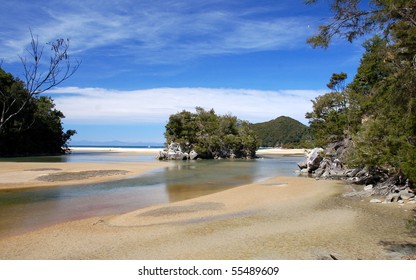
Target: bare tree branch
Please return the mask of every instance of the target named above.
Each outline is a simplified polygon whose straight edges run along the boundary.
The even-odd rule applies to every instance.
[[[47,44],[50,48],[50,57],[48,62],[44,61],[44,47],[40,47],[38,37],[33,35],[32,30],[30,30],[31,39],[30,46],[27,50],[28,56],[19,56],[24,70],[23,81],[27,92],[23,94],[10,94],[0,87],[0,103],[1,107],[0,124],[0,134],[6,123],[22,112],[32,98],[57,86],[72,76],[78,69],[81,63],[79,60],[71,58],[68,53],[69,47],[69,39],[58,39]]]
[[[48,43],[51,53],[48,69],[41,69],[42,58],[43,56],[44,48],[39,48],[38,41],[38,36],[34,37],[31,31],[31,49],[27,50],[34,61],[30,64],[28,63],[26,59],[21,57],[22,64],[24,65],[25,75],[25,84],[30,96],[37,95],[55,87],[71,77],[77,70],[82,62],[75,59],[72,61],[68,53],[69,47],[69,39],[58,39],[53,42]]]

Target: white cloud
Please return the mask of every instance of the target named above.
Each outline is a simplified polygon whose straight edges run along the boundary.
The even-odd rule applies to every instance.
[[[78,52],[93,51],[99,48],[106,48],[111,55],[130,56],[141,62],[154,63],[169,63],[191,59],[202,56],[232,53],[239,53],[281,49],[295,46],[304,40],[310,32],[302,17],[263,17],[264,10],[257,15],[248,12],[249,8],[240,3],[231,8],[220,2],[215,3],[182,1],[118,1],[100,2],[86,1],[65,1],[65,3],[50,1],[37,5],[28,1],[9,7],[0,13],[9,28],[4,28],[0,33],[2,40],[0,51],[6,61],[17,60],[17,54],[22,54],[29,41],[29,27],[39,36],[40,42],[48,42],[60,37],[71,37],[72,51]]]
[[[127,91],[98,88],[89,88],[67,87],[55,89],[49,92],[54,99],[58,109],[64,112],[66,116],[66,122],[89,124],[129,124],[145,122],[163,123],[167,121],[170,115],[184,110],[193,111],[196,105],[207,109],[213,108],[219,114],[231,114],[241,119],[255,123],[270,120],[282,115],[290,116],[306,124],[304,117],[306,112],[311,110],[311,100],[324,92],[320,90],[290,90],[268,91],[244,89],[198,88],[161,88]]]

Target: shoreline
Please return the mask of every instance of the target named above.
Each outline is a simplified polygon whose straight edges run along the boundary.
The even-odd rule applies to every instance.
[[[79,152],[98,152],[119,153],[136,153],[142,155],[153,155],[156,157],[158,153],[164,149],[165,148],[148,148],[120,147],[69,147],[70,151]]]
[[[256,154],[259,155],[306,155],[306,151],[307,153],[308,149],[301,148],[295,149],[275,148],[263,148],[265,149],[260,149],[256,151]]]
[[[166,148],[146,148],[138,147],[140,148],[130,147],[69,147],[70,150],[76,152],[105,152],[116,153],[125,152],[136,153],[140,153],[144,155],[154,155],[156,156],[159,152],[164,150]],[[304,155],[308,149],[300,148],[296,149],[274,148],[261,148],[256,151],[256,154],[261,155]]]
[[[416,256],[416,236],[409,236],[405,227],[405,219],[411,215],[411,206],[368,203],[370,199],[349,199],[341,195],[349,190],[343,182],[331,180],[318,180],[302,177],[273,177],[261,181],[239,186],[220,192],[185,200],[146,207],[122,214],[81,219],[57,224],[21,234],[0,238],[0,259],[192,259],[329,259],[333,257],[340,259],[398,259]],[[87,149],[93,152],[121,153],[114,162],[0,162],[0,190],[9,190],[25,188],[48,187],[110,181],[138,175],[160,168],[171,166],[171,162],[162,161],[142,162],[127,162],[123,158],[147,155],[144,151],[149,149],[102,148]],[[76,180],[44,182],[36,180],[41,176],[55,175],[61,172],[80,175],[90,171],[97,172],[97,176]],[[272,155],[303,154],[304,150],[265,149],[262,153]],[[81,148],[80,153],[88,150]],[[118,173],[109,171],[126,171]]]
[[[118,161],[102,162],[14,162],[4,161],[0,162],[0,190],[12,190],[32,188],[61,186],[103,182],[122,179],[140,175],[153,170],[171,166],[171,162],[158,160],[146,162],[128,161],[124,161],[122,157],[129,158],[137,156],[156,156],[163,148],[136,148],[88,147],[76,147],[70,149],[75,153],[107,153],[118,157]],[[261,156],[272,155],[304,155],[305,149],[290,149],[270,148],[258,150],[257,154]],[[58,175],[62,175],[60,179]]]
[[[388,205],[375,205],[357,200],[341,198],[346,186],[337,181],[320,181],[309,178],[293,177],[274,177],[263,181],[237,187],[216,193],[191,199],[147,207],[123,214],[91,218],[64,223],[16,236],[0,239],[0,259],[257,259],[328,259],[334,256],[338,259],[399,259],[412,254],[404,244],[414,244],[416,238],[407,236],[402,220],[407,214],[404,210]],[[380,231],[380,224],[388,222]]]
[[[12,190],[32,188],[49,187],[72,185],[79,185],[91,183],[98,183],[122,179],[141,175],[154,170],[170,166],[170,162],[84,162],[0,162],[0,190]]]

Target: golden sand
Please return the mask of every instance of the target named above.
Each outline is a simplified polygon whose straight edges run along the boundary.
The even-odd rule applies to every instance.
[[[406,232],[405,221],[413,214],[411,205],[400,206],[396,204],[372,204],[367,200],[343,198],[341,194],[347,191],[347,187],[339,182],[296,177],[275,177],[267,180],[192,199],[148,207],[120,215],[90,218],[59,224],[20,235],[0,239],[0,259],[335,259],[390,259],[411,258],[416,255],[416,237]],[[96,163],[9,163],[1,162],[0,167],[0,189],[4,189],[62,185],[106,181],[138,175],[156,168],[168,166],[169,162],[118,162]],[[294,154],[294,150],[288,151],[275,149],[267,154]],[[40,176],[57,175],[51,182],[39,181]],[[59,181],[63,173],[71,175],[69,181]],[[140,149],[128,153],[141,153]],[[127,156],[120,152],[119,157]]]
[[[125,178],[139,175],[152,170],[169,166],[169,162],[113,162],[101,163],[67,162],[52,163],[34,162],[0,162],[0,189],[10,189],[59,186],[100,182]]]
[[[395,206],[387,205],[373,205],[365,201],[345,199],[339,195],[346,189],[343,185],[333,181],[317,181],[309,178],[277,177],[260,182],[238,187],[217,193],[188,200],[149,207],[121,215],[91,218],[57,225],[21,235],[0,240],[0,259],[7,259],[326,259],[330,258],[345,259],[384,259],[399,258],[411,254],[411,244],[415,244],[416,238],[407,235],[403,222],[407,212]]]

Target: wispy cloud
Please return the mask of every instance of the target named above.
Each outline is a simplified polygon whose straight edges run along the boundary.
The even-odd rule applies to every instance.
[[[195,88],[159,88],[143,90],[123,91],[99,88],[89,88],[68,87],[58,88],[49,92],[53,97],[58,108],[64,112],[69,122],[74,123],[106,124],[110,123],[119,124],[128,124],[146,122],[163,123],[167,121],[170,115],[184,110],[193,111],[197,105],[207,109],[213,108],[218,114],[231,114],[241,119],[256,122],[266,121],[284,114],[305,123],[304,114],[312,108],[310,100],[324,92],[319,90],[293,90],[267,91],[247,89]]]
[[[289,48],[301,43],[310,32],[303,17],[275,17],[253,16],[254,12],[263,15],[278,8],[270,5],[270,10],[247,7],[240,1],[210,1],[161,1],[157,0],[149,1],[94,1],[41,1],[20,1],[18,5],[9,5],[0,12],[0,17],[8,27],[1,30],[2,41],[0,45],[0,52],[5,60],[10,61],[17,59],[17,54],[22,54],[28,42],[29,26],[39,37],[41,42],[47,42],[60,37],[71,37],[73,51],[80,53],[105,48],[108,55],[129,56],[143,63],[172,63],[202,56],[235,53],[240,53]]]

